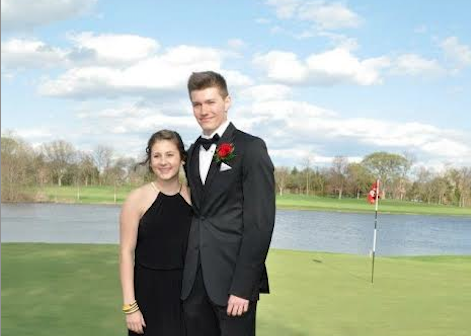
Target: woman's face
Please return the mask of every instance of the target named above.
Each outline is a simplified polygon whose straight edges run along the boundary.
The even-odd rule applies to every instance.
[[[151,149],[151,159],[150,161],[151,167],[155,175],[160,179],[164,180],[168,180],[173,178],[179,174],[179,169],[182,163],[179,151],[176,144],[172,141],[168,140],[160,140],[155,142]]]

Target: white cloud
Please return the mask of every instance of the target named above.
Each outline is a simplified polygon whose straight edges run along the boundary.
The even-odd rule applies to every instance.
[[[312,1],[290,0],[269,0],[265,3],[275,8],[276,14],[278,18],[288,20],[288,19],[308,21],[314,23],[318,29],[331,29],[354,28],[359,26],[361,22],[360,18],[356,13],[349,9],[343,4],[339,2],[332,3],[324,1]]]
[[[87,134],[86,140],[91,144],[94,142],[114,144],[118,153],[121,155],[139,156],[144,153],[146,143],[151,134],[161,129],[171,129],[179,132],[187,146],[196,138],[199,132],[199,128],[193,116],[189,100],[181,101],[164,100],[156,104],[141,101],[135,102],[127,101],[116,104],[112,107],[98,108],[94,108],[92,104],[87,104],[77,111],[77,115],[80,119],[80,124],[83,128],[83,134]]]
[[[276,51],[270,51],[269,53],[256,55],[253,60],[255,65],[266,71],[268,78],[277,81],[289,83],[299,83],[305,81],[308,74],[308,70],[304,64],[298,59],[296,54],[290,52]]]
[[[301,169],[306,167],[302,164],[304,163],[308,157],[310,160],[311,168],[315,166],[321,165],[322,166],[326,165],[331,164],[335,156],[326,156],[318,155],[312,150],[306,150],[304,145],[298,145],[297,147],[288,149],[268,149],[270,156],[275,157],[291,163],[287,166],[289,167],[296,166]],[[360,162],[364,158],[355,156],[349,157],[350,156],[345,156],[349,163],[356,163]]]
[[[356,38],[349,37],[345,35],[341,34],[324,31],[317,32],[317,36],[328,37],[326,38],[330,39],[331,43],[334,47],[339,48],[346,50],[353,51],[357,49],[358,47],[358,43],[356,39]]]
[[[146,132],[150,133],[156,130],[166,128],[179,129],[186,128],[190,126],[196,127],[196,122],[191,112],[184,115],[166,113],[156,106],[152,107],[144,107],[136,105],[130,105],[114,108],[108,108],[87,117],[98,120],[104,127],[111,124],[114,125],[110,132],[122,134],[125,133]]]
[[[125,63],[132,63],[149,57],[155,54],[159,47],[158,42],[153,39],[135,35],[123,34],[95,34],[91,32],[84,32],[76,34],[69,34],[69,39],[75,44],[75,52],[80,53],[87,51],[92,56],[90,60],[95,64],[105,64],[114,63],[118,64]]]
[[[88,12],[97,2],[97,0],[12,0],[1,0],[1,22],[2,30],[8,31],[17,30],[27,30],[57,21],[65,20],[70,18]]]
[[[211,48],[204,48],[182,45],[167,49],[164,53],[143,59],[125,67],[91,66],[77,67],[69,70],[55,79],[48,79],[43,81],[39,88],[39,92],[44,95],[75,98],[85,98],[105,96],[110,97],[126,94],[136,95],[155,94],[159,91],[164,92],[173,91],[184,92],[187,79],[192,72],[211,69],[222,73],[233,86],[250,84],[252,80],[236,71],[226,71],[222,69],[222,63],[225,56],[224,52]]]
[[[235,103],[229,114],[229,118],[238,128],[262,137],[266,142],[276,165],[299,166],[304,158],[308,155],[312,156],[315,165],[329,165],[334,153],[348,156],[350,162],[358,162],[365,149],[369,152],[384,151],[399,153],[408,152],[415,154],[425,165],[429,162],[453,162],[459,165],[471,165],[471,138],[463,132],[441,128],[417,122],[408,122],[402,123],[381,119],[345,117],[341,114],[307,102],[292,100],[290,88],[280,85],[267,85],[253,86],[240,91],[241,99],[236,98]],[[61,136],[74,141],[76,145],[86,143],[91,149],[93,142],[116,144],[118,153],[129,155],[136,155],[142,152],[148,137],[157,130],[165,128],[178,130],[188,146],[198,136],[199,130],[191,111],[190,102],[186,99],[178,100],[167,97],[158,102],[111,102],[107,106],[98,108],[94,103],[88,102],[76,111],[80,121],[71,129],[50,130],[46,128],[21,130],[20,135],[32,141],[44,142]]]
[[[302,3],[298,10],[298,17],[302,20],[313,21],[322,29],[354,28],[359,26],[361,21],[358,15],[340,3],[310,2]]]
[[[270,29],[270,33],[275,34],[284,34],[293,35],[291,34],[283,28],[281,26],[275,25]]]
[[[471,65],[471,48],[468,46],[460,43],[458,38],[454,36],[446,38],[442,41],[440,45],[446,57],[452,61],[456,67],[461,68]]]
[[[281,85],[273,85],[267,84],[269,85],[259,85],[250,87],[241,91],[240,93],[240,97],[246,99],[253,101],[262,101],[279,100],[288,98],[291,94],[292,90],[289,86]]]
[[[436,139],[424,144],[422,148],[424,151],[447,158],[457,158],[470,157],[471,153],[471,148],[460,141],[453,139]]]
[[[416,154],[424,162],[431,160],[447,162],[454,161],[464,164],[471,164],[471,138],[463,132],[436,127],[431,125],[417,122],[397,122],[389,120],[366,118],[347,118],[338,113],[306,102],[289,100],[289,90],[285,90],[286,95],[276,98],[277,92],[284,92],[283,86],[264,85],[251,87],[243,91],[243,96],[249,98],[247,102],[237,104],[230,113],[230,117],[238,127],[261,136],[266,140],[269,150],[278,165],[294,165],[299,163],[294,161],[304,158],[309,153],[315,156],[318,162],[324,162],[319,158],[324,157],[326,162],[330,162],[332,153],[341,148],[346,151],[340,154],[350,156],[352,160],[359,160],[358,150],[362,153],[366,149],[371,152],[376,151],[386,151],[398,153],[409,152]],[[251,100],[250,91],[259,99]]]
[[[104,64],[106,67],[123,65],[127,64],[132,65],[155,54],[159,46],[158,42],[152,39],[133,35],[127,35],[107,34],[97,35],[87,32],[77,34],[69,34],[68,38],[73,42],[74,46],[65,49],[49,46],[44,41],[14,38],[2,43],[2,68],[6,69],[11,68],[19,69],[53,67],[68,65],[68,66],[89,65],[96,67]]]
[[[66,51],[56,47],[52,47],[39,40],[31,40],[14,38],[1,43],[1,56],[2,70],[7,69],[16,69],[39,68],[64,65],[66,61]]]
[[[20,129],[16,132],[21,138],[28,139],[34,138],[36,140],[42,139],[44,141],[49,141],[53,135],[53,131],[43,128],[22,128],[24,129]]]
[[[104,97],[113,97],[124,94],[139,95],[151,93],[174,91],[185,92],[185,84],[190,74],[195,71],[214,70],[222,73],[233,87],[252,85],[251,79],[238,71],[223,69],[222,64],[226,58],[234,57],[234,54],[224,50],[183,45],[168,48],[159,54],[160,44],[153,39],[135,35],[121,34],[96,34],[88,32],[69,34],[68,39],[74,44],[66,49],[52,47],[39,40],[11,39],[2,43],[2,76],[9,79],[15,75],[11,70],[47,67],[66,67],[66,71],[55,78],[42,77],[38,90],[42,95],[77,98]],[[243,42],[238,40],[237,44],[241,46]]]
[[[245,46],[245,42],[243,40],[239,39],[231,39],[228,41],[228,45],[230,48],[237,49],[243,48]]]
[[[398,56],[392,69],[392,73],[401,75],[420,76],[437,76],[445,74],[446,72],[440,65],[437,60],[433,59],[426,59],[419,55],[413,54],[406,54]]]
[[[320,54],[312,54],[304,61],[299,60],[296,54],[287,52],[277,51],[272,51],[264,55],[256,55],[253,60],[256,65],[265,70],[267,77],[277,82],[296,84],[331,85],[345,83],[352,83],[362,85],[372,85],[381,83],[381,77],[380,70],[389,66],[391,61],[386,57],[382,57],[360,60],[353,55],[348,49],[340,48],[336,48]]]
[[[266,3],[271,6],[275,7],[276,14],[278,18],[285,19],[290,19],[294,17],[298,8],[300,4],[300,0],[267,0]]]
[[[319,82],[349,82],[364,85],[370,85],[382,83],[379,70],[389,65],[389,61],[386,57],[374,58],[360,60],[351,54],[349,50],[337,48],[321,54],[311,55],[307,60],[307,64],[314,80],[319,77]]]

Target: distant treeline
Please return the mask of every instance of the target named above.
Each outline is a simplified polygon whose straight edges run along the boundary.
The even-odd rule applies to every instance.
[[[437,204],[454,205],[461,207],[471,206],[471,167],[448,167],[445,171],[438,173],[425,167],[413,168],[414,158],[408,155],[380,152],[375,152],[365,157],[360,163],[349,162],[347,158],[341,156],[335,157],[330,167],[318,166],[308,158],[303,161],[301,168],[291,167],[276,167],[275,175],[278,194],[289,193],[334,197],[365,197],[374,181],[379,177],[383,183],[382,197],[387,198]],[[58,140],[43,144],[35,149],[28,142],[9,134],[1,136],[1,200],[10,202],[21,201],[34,201],[28,189],[52,185],[68,185],[85,186],[105,185],[118,187],[123,185],[138,186],[151,179],[147,167],[138,164],[144,158],[118,157],[111,147],[100,145],[95,147],[92,152],[85,152],[77,149],[69,142]]]

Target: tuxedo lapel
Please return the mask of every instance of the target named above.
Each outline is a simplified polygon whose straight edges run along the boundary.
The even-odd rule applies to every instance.
[[[199,146],[194,144],[190,148],[188,152],[187,167],[187,176],[190,188],[192,195],[193,204],[195,208],[200,209],[202,193],[202,185],[200,176],[199,171]]]
[[[189,184],[193,183],[190,180],[189,175],[191,171],[192,165],[193,153],[195,148],[195,144],[192,144],[188,150],[187,152],[187,156],[186,161],[184,165],[185,171],[188,177]],[[191,188],[191,185],[190,186]]]
[[[206,197],[209,191],[209,189],[213,180],[215,176],[219,171],[221,164],[221,162],[217,163],[213,160],[212,159],[211,163],[207,178],[203,187],[204,192],[203,199],[203,200],[207,198]],[[217,147],[220,144],[227,142],[227,143],[231,143],[233,142],[234,132],[236,130],[235,126],[231,123],[230,123],[227,128],[223,135],[219,140],[217,143]]]

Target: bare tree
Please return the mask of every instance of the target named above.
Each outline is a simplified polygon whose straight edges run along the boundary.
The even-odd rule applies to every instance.
[[[325,193],[327,182],[327,168],[324,168],[320,169],[317,167],[313,170],[312,181],[313,189],[315,194],[324,195],[325,195]]]
[[[275,180],[279,191],[279,195],[282,196],[283,195],[283,191],[287,183],[287,180],[289,176],[289,169],[286,167],[280,167],[275,169]]]
[[[412,167],[416,161],[416,156],[409,152],[403,152],[403,156],[405,160],[400,167],[399,173],[396,179],[397,183],[395,183],[396,187],[396,195],[398,199],[403,200],[406,196],[407,187],[410,182],[408,176],[410,172]]]
[[[310,193],[310,185],[311,169],[313,162],[314,161],[311,154],[307,154],[303,159],[301,163],[303,168],[304,168],[304,172],[306,179],[306,195],[309,195]]]
[[[113,155],[114,151],[111,147],[101,145],[97,145],[94,149],[92,154],[95,164],[98,169],[100,175],[99,176],[99,183],[101,186],[102,182],[102,176],[106,169],[108,169],[111,165]]]
[[[39,187],[43,187],[44,185],[49,184],[52,178],[52,175],[45,158],[43,153],[39,152],[34,158],[33,161],[32,168],[34,171],[35,180],[35,184],[39,185]]]
[[[459,201],[459,207],[465,207],[470,197],[471,191],[471,168],[467,167],[464,167],[459,170],[459,176],[458,185],[457,185],[460,196]]]
[[[71,143],[61,140],[57,140],[43,145],[42,150],[44,154],[45,158],[50,165],[52,171],[54,175],[57,179],[58,186],[62,186],[62,180],[67,171],[67,168],[72,164],[73,164],[76,158],[76,153],[75,149]]]
[[[1,136],[1,182],[2,188],[1,197],[2,201],[9,201],[13,202],[21,200],[26,196],[23,193],[25,187],[31,183],[33,178],[32,174],[28,174],[28,169],[31,165],[34,152],[30,146],[21,139],[16,137],[11,132]]]
[[[348,159],[343,156],[335,156],[332,162],[331,173],[331,179],[333,188],[338,192],[338,199],[342,199],[342,195],[346,182],[346,177],[348,165]]]
[[[79,160],[78,158],[79,180],[80,182],[87,186],[92,184],[94,180],[98,179],[99,172],[97,167],[95,166],[95,162],[93,158],[92,154],[82,151],[78,153]]]
[[[427,203],[431,203],[433,196],[434,191],[432,182],[433,178],[433,174],[430,170],[425,167],[420,167],[417,176],[418,192],[421,200],[427,202]]]
[[[445,204],[446,202],[446,192],[448,188],[448,184],[446,178],[442,176],[436,176],[431,182],[430,180],[431,187],[433,191],[436,198],[437,199],[433,199],[439,204]]]

